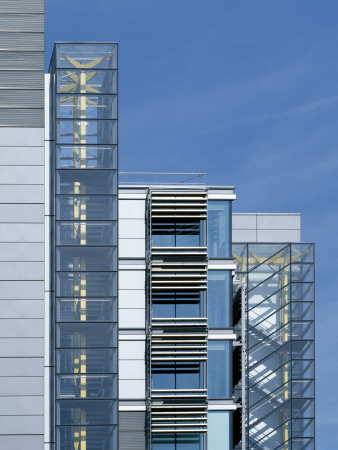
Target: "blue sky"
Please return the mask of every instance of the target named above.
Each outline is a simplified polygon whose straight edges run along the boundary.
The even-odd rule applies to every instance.
[[[337,450],[338,442],[337,335],[338,304],[335,283],[338,246],[337,234],[338,212],[337,205],[338,183],[338,4],[337,0],[216,0],[210,2],[194,0],[48,0],[46,4],[46,60],[50,57],[53,41],[112,40],[119,42],[120,135],[120,171],[205,172],[207,184],[236,185],[238,198],[234,206],[235,211],[256,212],[302,212],[303,241],[316,242],[316,280],[317,284],[316,329],[316,378],[317,449]]]

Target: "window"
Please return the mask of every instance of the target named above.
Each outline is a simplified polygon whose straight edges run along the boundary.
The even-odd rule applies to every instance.
[[[153,436],[152,439],[152,450],[203,450],[203,438],[201,434],[196,433],[194,434],[179,434],[173,435],[173,434]]]
[[[162,222],[152,224],[152,243],[153,247],[197,247],[202,246],[202,240],[203,236],[202,229],[202,225],[201,221],[189,221],[188,223],[182,222],[172,222],[168,223]]]
[[[203,388],[203,376],[202,363],[170,363],[160,364],[153,363],[152,368],[152,389],[199,389]]]
[[[153,294],[152,299],[152,314],[154,318],[173,318],[177,317],[182,318],[198,318],[204,316],[203,309],[204,292],[164,292],[163,293]]]
[[[228,328],[232,326],[231,313],[231,304],[230,300],[231,286],[231,272],[229,271],[213,270],[208,272],[208,326],[211,328]]]
[[[231,360],[232,358],[231,349],[232,341],[218,340],[209,340],[208,345],[208,398],[213,399],[226,399],[231,398],[232,394],[231,378],[232,368]]]
[[[208,256],[212,258],[227,258],[231,257],[231,251],[230,247],[231,239],[231,206],[229,201],[214,201],[212,200],[208,202]]]

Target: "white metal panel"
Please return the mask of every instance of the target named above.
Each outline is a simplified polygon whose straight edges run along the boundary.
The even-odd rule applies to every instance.
[[[232,228],[233,230],[237,229],[244,230],[255,230],[256,228],[257,218],[256,220],[257,216],[256,214],[234,213],[232,215]]]
[[[145,309],[123,309],[119,308],[119,327],[122,328],[145,328]]]
[[[128,289],[126,290],[131,290],[135,289],[138,290],[144,290],[145,288],[145,271],[135,270],[120,270],[119,273],[119,290]]]
[[[145,308],[145,304],[146,300],[145,295],[145,290],[125,290],[121,289],[123,290],[119,290],[119,306],[121,309],[128,308]]]
[[[36,338],[44,336],[44,319],[31,319],[25,318],[23,319],[0,319],[0,338],[9,338],[7,337],[20,338],[31,337]]]
[[[28,299],[35,300],[44,298],[44,281],[0,281],[0,300],[3,299],[7,300],[14,299]]]
[[[14,203],[18,204],[33,203],[44,203],[44,185],[40,185],[0,185],[0,203],[5,203],[10,204]]]
[[[38,146],[39,147],[44,145],[44,128],[27,128],[17,127],[13,128],[9,127],[5,127],[0,129],[1,147],[16,147],[25,146],[34,147]]]
[[[18,377],[1,377],[0,390],[0,396],[25,395],[43,395],[43,377]]]
[[[119,380],[145,380],[145,361],[143,360],[120,360],[119,365]]]
[[[296,230],[257,230],[257,241],[260,242],[300,242],[301,238],[301,233],[300,229]]]
[[[15,300],[0,300],[0,318],[7,318],[11,319],[20,318],[44,318],[44,300]]]
[[[19,165],[38,166],[44,164],[44,147],[29,147],[29,149],[26,147],[6,147],[0,146],[0,165],[14,165],[21,164]]]
[[[43,337],[35,338],[37,337],[31,338],[25,337],[21,338],[15,337],[11,338],[5,337],[1,337],[0,342],[0,357],[42,357],[44,353],[44,341]],[[10,322],[12,320],[7,320]]]
[[[44,170],[43,166],[21,166],[17,165],[15,166],[0,166],[0,176],[1,184],[44,184]]]
[[[4,281],[15,280],[44,280],[44,262],[0,262],[0,280],[6,280]]]
[[[145,258],[145,239],[119,239],[119,257],[122,258]]]
[[[119,200],[119,219],[144,219],[145,217],[145,200]]]
[[[44,224],[32,224],[24,223],[26,224],[8,223],[0,223],[0,242],[44,242]]]
[[[18,376],[22,377],[29,376],[34,376],[43,377],[44,370],[43,369],[44,360],[42,356],[41,358],[0,358],[0,370],[1,376]]]
[[[145,356],[145,341],[119,341],[119,359],[122,360],[131,360],[131,359],[135,360],[139,359],[140,360],[144,360]]]
[[[9,243],[0,243],[0,261],[22,261],[20,262],[29,261],[44,261],[44,243],[19,243],[11,242]]]
[[[301,227],[301,218],[300,214],[257,214],[257,229],[280,230],[299,230]]]
[[[119,383],[119,398],[120,400],[125,399],[144,399],[145,397],[145,380],[120,380]]]
[[[243,230],[233,229],[232,232],[232,240],[234,243],[239,242],[256,242],[257,240],[256,234],[256,230]]]
[[[143,219],[119,219],[119,238],[122,239],[145,239],[145,220]]]

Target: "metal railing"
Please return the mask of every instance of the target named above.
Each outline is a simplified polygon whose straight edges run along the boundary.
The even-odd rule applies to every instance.
[[[122,185],[181,185],[179,184],[187,185],[204,185],[205,183],[204,179],[205,173],[186,173],[164,172],[119,172],[119,184]]]

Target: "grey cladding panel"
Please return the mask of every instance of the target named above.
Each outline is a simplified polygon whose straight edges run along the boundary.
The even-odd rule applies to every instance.
[[[0,204],[0,222],[7,222],[38,223],[44,223],[44,208],[42,204],[20,205],[21,206],[16,205],[6,204]],[[1,255],[0,258],[1,261]]]
[[[43,90],[44,82],[44,75],[42,71],[33,71],[29,72],[23,71],[7,70],[9,71],[0,71],[0,89],[32,89]]]
[[[41,109],[18,109],[0,108],[0,126],[4,126],[8,127],[11,126],[42,127],[44,124],[44,109],[40,108]]]
[[[28,300],[44,299],[44,281],[0,281],[0,300],[9,300],[11,299],[18,300],[30,299]]]
[[[44,338],[0,338],[0,357],[10,357],[14,358],[21,357],[44,357]]]
[[[43,377],[1,377],[0,390],[0,396],[25,395],[43,395],[44,389]]]
[[[43,414],[43,396],[20,396],[16,397],[1,397],[0,406],[0,416],[7,415],[25,416],[26,415],[38,415]]]
[[[0,14],[9,13],[39,13],[44,14],[44,0],[0,0]]]
[[[44,90],[0,90],[0,108],[42,108],[44,101]],[[1,53],[0,56],[1,59]]]
[[[145,412],[119,412],[119,450],[143,450],[146,448],[145,429]]]
[[[0,300],[0,318],[3,319],[7,318],[11,319],[16,318],[44,318],[44,300],[15,300]]]
[[[44,33],[10,32],[4,32],[0,31],[0,50],[21,50],[40,51],[44,50]]]
[[[23,203],[27,204],[34,203],[44,203],[44,185],[0,185],[0,203],[13,204],[19,204]],[[0,239],[1,241],[1,234]]]
[[[44,337],[44,319],[26,319],[0,319],[0,338],[35,338]]]
[[[1,376],[9,376],[13,377],[17,376],[22,377],[29,376],[33,376],[42,377],[44,370],[44,358],[0,358],[0,370]],[[1,427],[1,420],[0,425]]]
[[[29,261],[44,261],[44,243],[0,243],[0,261],[18,261],[22,262]],[[25,206],[24,204],[20,206]]]
[[[0,136],[0,145],[3,147],[16,147],[23,146],[27,147],[36,146],[44,146],[44,128],[23,128],[17,127],[16,129],[10,128],[5,128],[1,129]]]
[[[35,166],[40,165],[44,165],[44,147],[0,147],[0,165],[30,165]],[[0,89],[0,100],[2,92]],[[28,92],[37,92],[35,91],[25,91]]]
[[[44,14],[0,14],[0,31],[23,32],[27,32],[44,33]]]
[[[37,70],[44,71],[44,52],[20,51],[0,51],[0,69],[27,70]]]
[[[14,262],[0,262],[0,280],[8,281],[11,280],[44,280],[44,262],[26,262],[16,261]]]
[[[38,416],[2,416],[0,422],[0,435],[34,435],[43,434],[43,414]],[[5,450],[13,450],[13,447],[9,447]],[[23,449],[27,450],[26,444]],[[38,447],[33,450],[39,450],[39,447]]]

